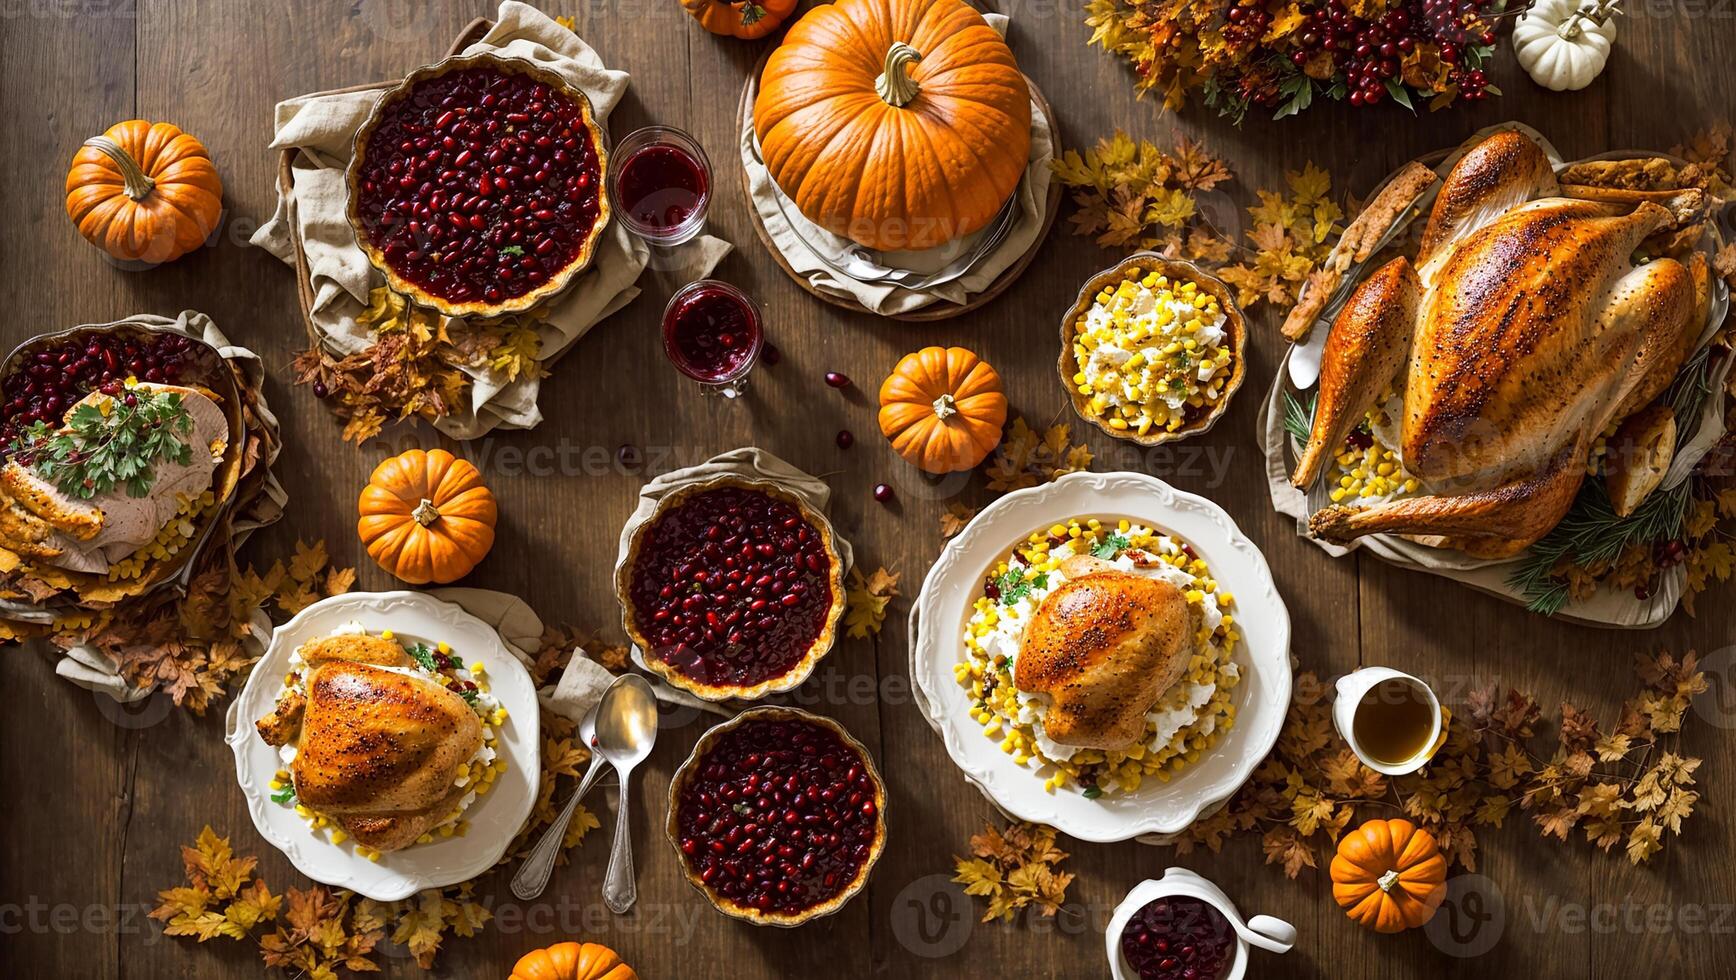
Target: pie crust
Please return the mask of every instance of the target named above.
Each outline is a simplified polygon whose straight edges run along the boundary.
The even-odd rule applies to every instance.
[[[346,215],[358,246],[392,289],[419,306],[431,308],[448,317],[486,319],[526,312],[563,292],[578,275],[589,268],[612,214],[608,195],[602,188],[608,165],[607,134],[596,120],[590,99],[558,74],[524,59],[505,57],[488,52],[451,57],[408,73],[402,81],[379,98],[353,139],[351,159],[346,171]],[[527,76],[549,86],[581,106],[583,128],[590,134],[597,156],[597,214],[577,253],[567,265],[551,274],[548,280],[530,291],[495,302],[480,300],[457,302],[438,297],[397,273],[382,250],[373,244],[359,211],[360,179],[369,141],[390,107],[406,98],[418,84],[453,72],[482,67],[499,73]]]
[[[863,889],[885,846],[887,835],[885,782],[867,749],[839,723],[830,718],[795,708],[768,705],[750,709],[707,730],[671,779],[666,815],[665,831],[687,881],[705,896],[716,909],[725,914],[757,925],[791,928],[837,912]],[[875,785],[876,829],[868,857],[863,861],[854,878],[832,897],[798,913],[763,912],[718,895],[701,880],[680,848],[679,807],[682,793],[720,736],[751,720],[807,722],[829,729],[855,754]]]
[[[844,563],[836,548],[834,533],[829,521],[795,494],[774,482],[726,475],[677,489],[661,499],[652,515],[635,529],[625,560],[616,569],[615,590],[622,610],[623,626],[631,641],[643,652],[645,665],[669,684],[712,702],[733,699],[753,700],[795,688],[804,682],[835,642],[838,624],[845,609]],[[827,560],[831,599],[819,633],[799,660],[782,674],[751,685],[711,684],[690,677],[651,654],[652,645],[639,623],[631,594],[632,578],[647,532],[667,513],[695,497],[712,490],[729,487],[760,493],[794,505],[807,525],[818,532]]]

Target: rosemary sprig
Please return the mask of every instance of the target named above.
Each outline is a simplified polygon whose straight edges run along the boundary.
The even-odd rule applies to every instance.
[[[180,437],[192,431],[193,421],[179,393],[129,387],[125,393],[100,402],[86,402],[73,409],[63,430],[53,430],[38,420],[12,443],[12,456],[73,499],[87,500],[121,485],[131,497],[146,497],[155,481],[157,460],[164,459],[183,466],[192,460],[192,447]]]
[[[1311,391],[1305,396],[1305,400],[1299,400],[1288,392],[1283,392],[1284,406],[1283,427],[1296,443],[1305,445],[1308,441],[1311,431],[1318,398],[1318,391]]]
[[[1692,476],[1673,487],[1656,489],[1626,518],[1616,515],[1603,479],[1587,479],[1567,516],[1546,536],[1535,544],[1507,582],[1520,591],[1530,610],[1551,616],[1560,611],[1570,600],[1570,582],[1553,574],[1556,567],[1564,558],[1582,567],[1618,558],[1630,545],[1672,540],[1680,537],[1692,503]],[[1709,344],[1688,359],[1664,397],[1678,421],[1677,450],[1693,437],[1700,409],[1711,390]]]

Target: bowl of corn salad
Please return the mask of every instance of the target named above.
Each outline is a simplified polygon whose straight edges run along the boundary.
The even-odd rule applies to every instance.
[[[1087,280],[1062,322],[1058,372],[1077,415],[1113,436],[1146,445],[1169,443],[1209,430],[1224,411],[1245,377],[1246,321],[1228,286],[1191,263],[1140,251]]]
[[[346,593],[311,604],[273,633],[269,647],[227,713],[229,741],[255,828],[315,882],[350,889],[378,901],[397,901],[421,891],[469,880],[496,865],[528,818],[536,801],[541,772],[538,700],[530,674],[491,626],[456,605],[419,592]],[[289,774],[295,748],[269,746],[255,732],[251,720],[269,714],[282,694],[297,682],[296,651],[311,640],[356,630],[399,642],[417,665],[415,669],[460,694],[477,712],[485,733],[482,747],[455,775],[455,785],[471,787],[448,817],[415,843],[387,855],[359,845],[334,820],[297,801]]]
[[[1082,840],[1105,842],[1178,832],[1231,797],[1274,745],[1290,700],[1289,619],[1261,553],[1218,505],[1142,473],[1068,473],[1052,483],[1006,494],[981,512],[945,546],[912,607],[910,665],[915,699],[961,772],[1001,809],[1022,820],[1046,823]],[[1193,653],[1182,676],[1148,712],[1143,736],[1123,750],[1110,752],[1057,745],[1043,732],[1044,698],[1018,691],[1012,679],[1025,627],[1045,596],[1063,583],[1062,562],[1081,553],[1177,584],[1197,614]]]
[[[968,656],[953,666],[955,681],[971,693],[971,716],[1006,755],[1041,779],[1045,793],[1078,792],[1087,799],[1138,790],[1148,778],[1166,783],[1207,754],[1234,726],[1237,709],[1230,699],[1242,671],[1235,656],[1240,637],[1232,610],[1234,595],[1218,586],[1207,563],[1184,541],[1127,518],[1076,517],[1030,533],[988,572],[962,636]],[[1200,629],[1192,639],[1190,661],[1183,674],[1146,713],[1145,732],[1132,744],[1117,750],[1086,749],[1055,743],[1043,730],[1049,698],[1017,689],[1013,672],[1026,627],[1046,597],[1066,581],[1060,565],[1074,555],[1092,555],[1126,571],[1149,574],[1176,586],[1199,615]]]

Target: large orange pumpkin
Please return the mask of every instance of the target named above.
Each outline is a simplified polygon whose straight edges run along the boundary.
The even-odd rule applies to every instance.
[[[714,34],[746,39],[757,39],[771,33],[795,10],[798,0],[700,0],[681,0],[683,8],[707,30]]]
[[[623,963],[617,954],[608,947],[593,943],[563,942],[541,949],[534,950],[524,955],[514,967],[508,980],[638,980],[636,972]]]
[[[1030,91],[1005,41],[975,10],[958,0],[840,0],[813,7],[792,27],[766,64],[754,108],[756,130],[770,174],[806,217],[825,228],[873,249],[928,249],[987,226],[1011,196],[1027,166],[1031,124]]]
[[[384,569],[409,584],[448,583],[467,575],[492,547],[497,519],[497,503],[474,465],[438,448],[430,452],[414,449],[383,461],[373,472],[359,499],[358,534],[369,555]]]
[[[203,143],[169,123],[132,120],[116,124],[101,135],[87,140],[74,157],[65,184],[67,210],[82,236],[118,260],[161,264],[179,257],[202,245],[217,228],[221,212],[222,183]]]
[[[1007,414],[1007,402],[999,374],[973,352],[960,347],[944,348],[935,346],[904,356],[880,387],[878,420],[881,431],[901,456],[928,473],[946,473],[974,468],[998,445]]]
[[[1376,819],[1366,822],[1342,839],[1330,867],[1334,898],[1352,920],[1381,933],[1395,933],[1427,923],[1445,898],[1446,863],[1432,834],[1403,819]]]

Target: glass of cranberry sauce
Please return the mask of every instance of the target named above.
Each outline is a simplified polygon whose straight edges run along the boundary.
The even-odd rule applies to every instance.
[[[690,240],[702,230],[710,198],[711,170],[703,148],[687,134],[671,127],[649,126],[635,131],[622,140],[613,152],[607,181],[615,213],[633,232],[653,245],[674,246]]]
[[[718,280],[704,279],[689,284],[673,294],[663,315],[662,328],[665,353],[677,369],[712,392],[731,398],[739,396],[746,387],[747,376],[757,361],[763,345],[762,319],[757,305],[739,289]]]

